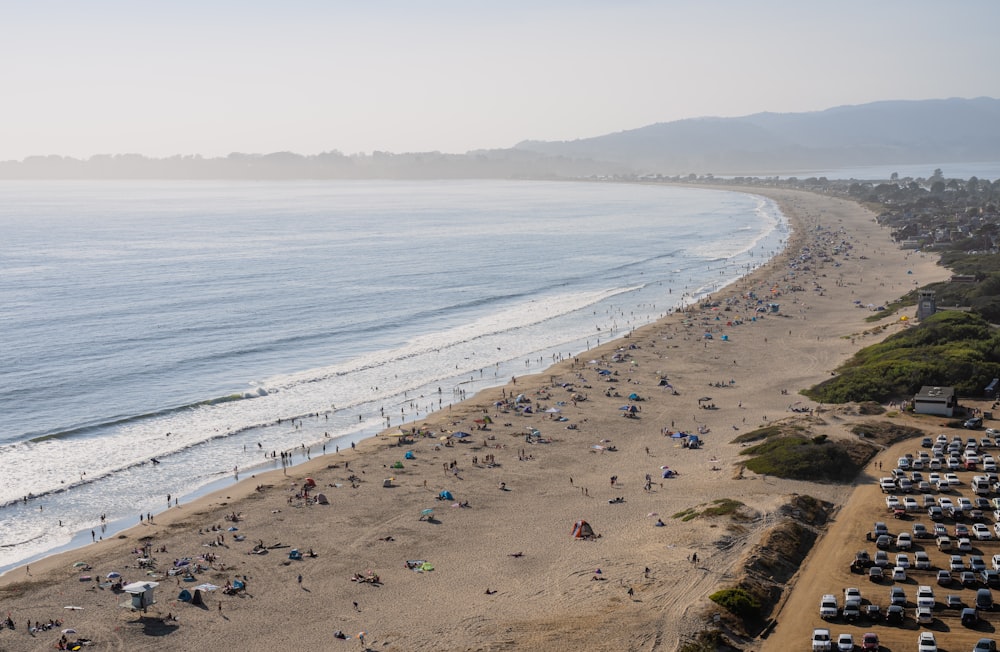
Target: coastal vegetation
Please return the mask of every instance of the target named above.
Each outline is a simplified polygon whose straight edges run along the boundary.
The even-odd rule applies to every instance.
[[[878,343],[863,349],[837,370],[834,376],[802,392],[806,396],[821,403],[838,403],[868,401],[884,402],[896,398],[913,396],[923,385],[953,386],[959,395],[977,395],[994,378],[1000,376],[1000,333],[982,317],[974,313],[958,311],[944,311],[930,316],[919,325],[893,335]]]
[[[876,449],[869,444],[850,440],[831,440],[824,436],[810,437],[799,435],[784,435],[770,438],[761,443],[743,450],[742,454],[750,457],[744,463],[746,468],[760,475],[769,475],[789,479],[834,482],[851,482],[863,466],[875,453]]]
[[[741,511],[746,505],[738,500],[727,498],[714,500],[711,504],[688,508],[676,513],[671,517],[687,522],[701,516],[717,517],[724,516],[730,516],[734,518],[741,519],[745,516]]]

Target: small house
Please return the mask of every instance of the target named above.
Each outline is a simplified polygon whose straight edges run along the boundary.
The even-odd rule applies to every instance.
[[[929,414],[948,417],[952,417],[957,404],[954,387],[923,386],[915,396],[913,402],[915,414]]]
[[[154,594],[155,587],[160,586],[158,582],[149,581],[145,582],[137,582],[131,583],[123,587],[123,591],[132,595],[131,608],[135,610],[142,610],[155,603]]]

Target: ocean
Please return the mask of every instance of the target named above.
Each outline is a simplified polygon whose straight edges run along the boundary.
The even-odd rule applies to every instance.
[[[380,182],[302,182],[0,181],[0,572],[49,553],[82,545],[138,523],[141,514],[164,511],[168,495],[182,502],[259,471],[281,468],[280,452],[287,451],[294,463],[336,451],[391,426],[399,426],[518,375],[531,373],[626,333],[739,278],[777,254],[788,238],[788,226],[774,203],[758,196],[713,190],[612,183],[488,181]]]

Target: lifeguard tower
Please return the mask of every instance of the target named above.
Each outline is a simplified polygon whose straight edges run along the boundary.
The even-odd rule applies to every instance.
[[[928,290],[920,290],[918,297],[917,311],[916,315],[917,319],[922,320],[936,313],[936,300],[934,291]]]

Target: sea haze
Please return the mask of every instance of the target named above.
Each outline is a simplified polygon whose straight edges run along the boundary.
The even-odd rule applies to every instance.
[[[186,498],[234,477],[281,465],[264,453],[291,450],[297,463],[421,416],[517,374],[538,372],[560,357],[575,355],[735,280],[779,251],[789,232],[776,206],[760,197],[720,191],[627,184],[483,181],[407,182],[23,182],[0,182],[0,342],[0,570],[48,551],[89,542],[91,529],[104,536],[166,506],[166,494]]]

